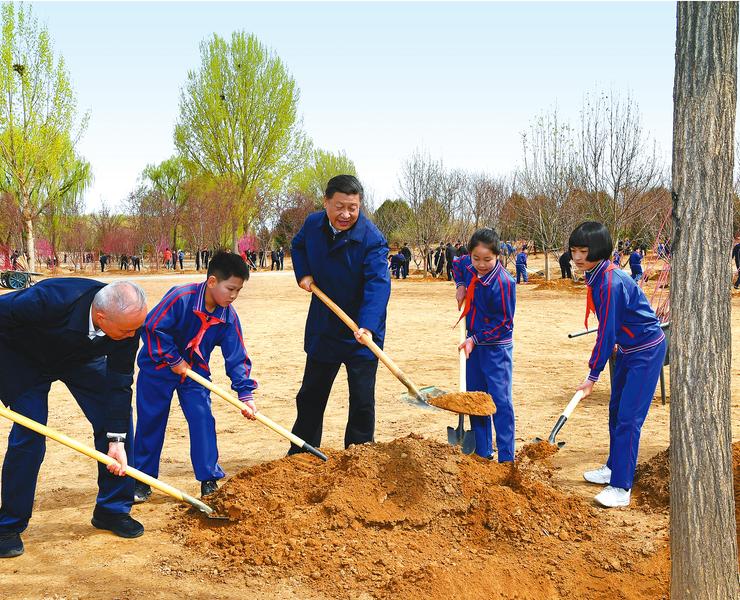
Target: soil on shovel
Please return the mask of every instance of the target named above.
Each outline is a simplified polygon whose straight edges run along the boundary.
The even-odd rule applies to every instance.
[[[485,416],[495,414],[496,410],[493,400],[489,394],[482,392],[455,392],[429,398],[428,402],[432,405],[443,409],[462,414]]]
[[[518,453],[518,459],[525,457],[531,461],[535,461],[549,459],[559,451],[559,447],[555,444],[552,444],[545,440],[535,442],[525,445]]]
[[[213,562],[213,573],[236,584],[238,576],[269,582],[291,582],[314,589],[318,598],[378,598],[411,599],[444,597],[546,599],[560,597],[599,599],[623,598],[637,600],[667,598],[669,565],[665,539],[657,540],[657,550],[646,553],[631,545],[613,521],[578,497],[567,495],[542,480],[541,465],[500,464],[461,454],[458,449],[413,435],[390,442],[355,446],[343,451],[329,451],[329,463],[320,463],[308,455],[297,455],[249,468],[227,481],[208,501],[220,514],[227,514],[235,521],[221,526],[182,510],[173,529],[176,540],[199,551]]]

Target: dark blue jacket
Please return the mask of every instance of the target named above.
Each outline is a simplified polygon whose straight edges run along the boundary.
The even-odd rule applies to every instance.
[[[319,211],[308,216],[301,229],[292,241],[291,252],[296,281],[310,274],[317,285],[361,327],[371,331],[375,342],[382,348],[385,334],[386,309],[390,294],[390,278],[387,259],[388,253],[387,241],[376,227],[362,212],[356,223],[350,230],[333,235],[325,211]],[[375,358],[370,350],[356,341],[350,329],[317,298],[313,295],[305,327],[304,350],[313,359],[326,362],[340,362]]]
[[[466,255],[453,261],[453,276],[457,287],[463,286],[469,291],[472,280],[477,279],[470,309],[466,316],[466,329],[477,345],[507,345],[513,342],[513,322],[516,298],[516,285],[514,279],[498,260],[492,270],[481,278],[472,265],[470,257]]]
[[[527,255],[525,252],[521,252],[516,255],[516,265],[521,265],[525,267],[527,266]]]
[[[107,356],[106,388],[99,392],[107,407],[105,423],[107,432],[127,432],[130,420],[134,362],[139,343],[139,334],[124,340],[113,340],[106,336],[90,340],[88,336],[91,304],[95,295],[105,284],[91,279],[79,278],[54,278],[44,280],[29,288],[0,296],[0,398],[8,406],[32,385],[64,378],[65,374],[100,357]]]
[[[629,260],[629,264],[632,274],[637,274],[643,272],[642,265],[641,267],[642,256],[639,251],[636,250],[631,253]]]
[[[251,361],[245,349],[241,325],[233,306],[225,308],[218,305],[212,314],[207,312],[204,298],[206,282],[173,286],[147,317],[142,332],[143,345],[137,360],[140,369],[152,372],[177,365],[185,359],[193,370],[206,377],[210,375],[208,363],[214,346],[219,346],[223,355],[226,371],[232,382],[232,389],[237,392],[241,400],[251,400],[253,391],[258,384],[250,378]]]
[[[589,380],[596,381],[610,357],[616,344],[623,353],[632,353],[649,348],[661,342],[665,337],[657,317],[643,291],[630,276],[608,260],[603,260],[595,267],[584,274],[593,303],[593,307],[599,322],[596,342],[589,363]]]

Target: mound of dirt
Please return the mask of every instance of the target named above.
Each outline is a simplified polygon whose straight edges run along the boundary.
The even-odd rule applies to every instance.
[[[629,588],[633,599],[667,597],[668,557],[662,549],[648,557],[625,549],[618,533],[605,531],[599,512],[579,498],[565,494],[536,479],[536,465],[500,464],[462,455],[458,449],[412,435],[392,442],[354,446],[342,452],[328,450],[329,462],[322,463],[304,453],[250,468],[230,479],[208,502],[221,514],[228,514],[234,521],[220,526],[189,512],[181,512],[173,529],[176,539],[214,560],[213,572],[231,581],[239,574],[246,578],[258,577],[263,581],[294,581],[315,590],[320,598],[393,598],[399,600],[423,597],[508,598],[613,598],[614,589]]]
[[[546,290],[555,291],[567,291],[575,293],[583,293],[586,288],[585,284],[581,282],[577,283],[569,278],[564,279],[560,278],[561,279],[552,279],[549,281],[542,280],[537,282],[537,285],[533,288],[538,291]]]
[[[430,397],[428,401],[431,405],[447,410],[461,414],[485,416],[495,414],[496,408],[490,395],[483,392],[455,392],[434,397]]]

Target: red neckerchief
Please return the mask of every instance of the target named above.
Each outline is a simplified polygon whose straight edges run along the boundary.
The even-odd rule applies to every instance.
[[[591,285],[587,285],[587,302],[585,318],[584,324],[586,329],[588,329],[588,323],[589,317],[592,312],[596,315],[596,312],[592,294],[592,289]],[[604,271],[604,275],[613,270],[618,268],[613,262],[608,262],[608,264]]]
[[[470,312],[472,306],[476,285],[481,282],[479,278],[476,274],[472,279],[470,283],[467,288],[465,300],[464,309],[455,326]]]
[[[214,325],[223,323],[225,322],[212,315],[208,315],[202,311],[194,310],[193,312],[201,319],[201,326],[195,337],[187,344],[186,349],[190,349],[205,362],[199,347],[208,328]]]

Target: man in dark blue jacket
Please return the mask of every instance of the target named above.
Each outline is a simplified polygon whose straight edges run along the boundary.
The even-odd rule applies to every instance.
[[[328,181],[324,199],[324,211],[310,214],[292,242],[291,252],[296,279],[300,287],[309,292],[313,281],[361,327],[355,334],[316,297],[312,297],[305,330],[304,349],[308,353],[302,385],[297,395],[297,418],[292,432],[316,447],[321,442],[324,411],[334,380],[342,363],[347,369],[349,388],[349,416],[344,438],[345,446],[374,441],[375,403],[374,391],[378,360],[364,344],[362,335],[366,333],[382,348],[385,334],[386,309],[390,293],[390,280],[387,261],[389,248],[383,236],[361,211],[363,188],[355,176],[339,175]],[[300,452],[299,447],[291,446],[290,453]]]
[[[119,463],[106,467],[99,465],[98,474],[99,491],[92,521],[95,527],[109,530],[122,537],[137,537],[143,533],[143,526],[128,515],[133,501],[134,479],[124,477],[131,440],[131,404],[134,363],[139,341],[138,330],[146,316],[146,299],[140,287],[130,282],[119,281],[107,285],[94,280],[79,278],[56,278],[45,280],[30,288],[0,296],[0,400],[13,410],[43,424],[47,421],[49,389],[54,381],[63,381],[92,425],[96,449],[114,458]],[[38,473],[45,453],[45,437],[16,424],[11,429],[2,470],[0,518],[0,558],[19,556],[24,550],[20,535],[26,528],[31,517]]]

